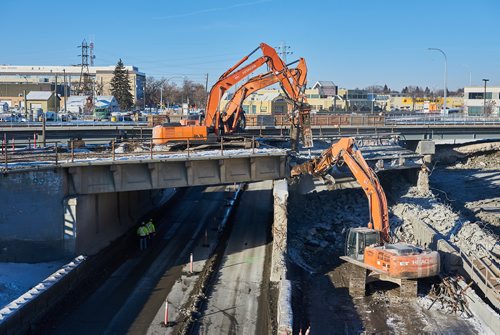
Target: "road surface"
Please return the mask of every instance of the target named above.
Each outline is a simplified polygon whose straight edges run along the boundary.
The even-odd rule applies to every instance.
[[[174,283],[181,274],[181,267],[189,257],[189,250],[196,237],[224,205],[225,186],[203,188],[192,188],[188,189],[182,199],[178,200],[161,220],[163,234],[159,234],[151,247],[141,253],[137,252],[134,256],[124,262],[107,280],[98,290],[90,294],[88,298],[67,314],[61,316],[47,333],[54,334],[124,334],[129,333],[144,334]],[[131,248],[138,247],[134,244]]]
[[[269,236],[272,218],[272,181],[248,184],[248,189],[243,194],[234,219],[234,225],[230,236],[227,245],[219,271],[217,280],[209,294],[206,306],[198,323],[195,328],[194,334],[202,333],[200,327],[204,330],[203,334],[268,334],[270,326],[270,320],[268,295],[269,279],[269,259],[271,250]]]

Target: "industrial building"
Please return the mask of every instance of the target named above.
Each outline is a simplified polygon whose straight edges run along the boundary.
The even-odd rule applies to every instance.
[[[40,66],[36,65],[30,66],[6,65],[0,65],[0,100],[8,102],[13,107],[19,104],[19,95],[26,91],[28,92],[34,89],[39,90],[50,90],[32,86],[45,86],[49,85],[53,89],[54,83],[62,84],[66,83],[69,89],[68,96],[76,94],[80,85],[82,71],[82,67],[78,66]],[[115,66],[89,66],[88,77],[93,87],[94,95],[111,95],[111,80]],[[145,74],[134,66],[124,66],[128,70],[131,90],[135,104],[141,104],[144,99]],[[64,90],[58,86],[58,94],[64,96]]]
[[[464,88],[464,112],[471,116],[485,116],[484,110],[486,105],[486,116],[490,115],[500,115],[500,86],[492,86],[488,87],[480,86],[469,86]],[[485,90],[486,92],[486,98],[485,95]]]

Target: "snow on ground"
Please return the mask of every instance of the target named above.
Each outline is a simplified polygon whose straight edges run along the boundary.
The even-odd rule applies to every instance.
[[[24,263],[0,263],[0,309],[26,292],[52,274],[67,262],[63,260],[50,262],[30,264]]]

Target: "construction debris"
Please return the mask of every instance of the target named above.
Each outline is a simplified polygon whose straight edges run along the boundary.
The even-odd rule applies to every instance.
[[[466,296],[466,292],[472,283],[470,283],[463,289],[457,282],[464,279],[460,276],[455,276],[453,277],[446,277],[438,284],[433,284],[429,293],[429,297],[434,300],[427,309],[431,309],[431,307],[435,305],[436,301],[440,303],[441,309],[445,310],[449,313],[459,314],[468,318],[472,317],[473,315],[469,308]]]

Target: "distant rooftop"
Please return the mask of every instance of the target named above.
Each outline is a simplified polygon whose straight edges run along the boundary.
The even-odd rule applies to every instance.
[[[29,100],[41,100],[45,101],[49,99],[52,96],[53,92],[49,91],[31,91],[26,95],[26,99]]]

